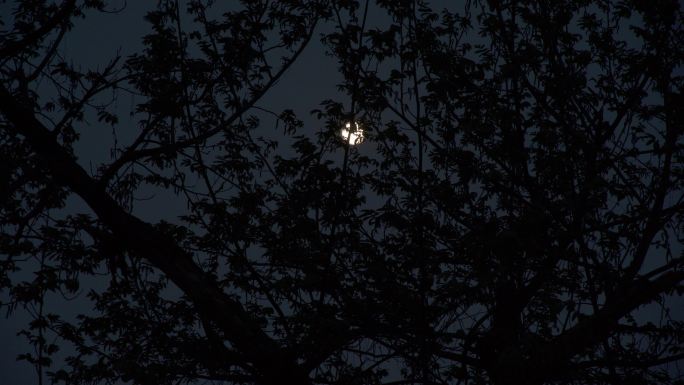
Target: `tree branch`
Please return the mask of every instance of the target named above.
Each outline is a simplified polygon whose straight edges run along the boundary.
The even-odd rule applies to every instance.
[[[76,0],[66,0],[64,4],[49,21],[34,31],[26,35],[24,39],[17,41],[13,41],[0,48],[0,57],[7,58],[16,55],[23,50],[39,41],[43,37],[48,34],[56,27],[62,23],[66,22],[71,14],[76,9]]]
[[[308,45],[314,32],[317,22],[313,22],[306,37],[297,50],[293,53],[291,57],[269,81],[254,94],[251,99],[238,108],[233,114],[216,127],[189,139],[172,143],[168,145],[147,149],[135,150],[135,145],[130,147],[117,159],[106,168],[100,178],[100,184],[105,185],[116,173],[121,167],[128,163],[144,158],[163,154],[168,152],[172,152],[201,143],[206,140],[219,133],[239,118],[256,104],[265,94],[282,76],[296,60]]]
[[[52,136],[49,130],[36,119],[32,112],[19,103],[6,88],[0,86],[0,111],[12,124],[15,130],[26,138],[48,169],[52,172],[55,182],[68,187],[83,199],[117,238],[130,252],[148,260],[165,274],[190,298],[202,315],[211,319],[223,333],[225,338],[255,366],[261,375],[257,381],[263,384],[281,384],[283,377],[295,380],[300,384],[309,384],[308,374],[296,364],[295,359],[285,352],[277,343],[261,330],[241,304],[225,294],[210,276],[203,271],[194,263],[190,254],[177,245],[175,241],[161,233],[150,224],[128,213],[100,188],[97,183]]]
[[[612,335],[619,327],[618,321],[639,307],[651,301],[656,297],[674,289],[680,282],[684,281],[684,271],[670,271],[651,281],[643,280],[633,281],[629,287],[624,287],[606,305],[593,315],[582,320],[535,351],[535,355],[529,365],[537,370],[540,377],[547,380],[559,376],[569,367],[572,358],[584,352]]]

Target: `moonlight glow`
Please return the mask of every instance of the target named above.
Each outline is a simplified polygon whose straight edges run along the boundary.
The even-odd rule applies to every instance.
[[[354,123],[355,128],[350,131],[351,125],[350,123],[346,123],[345,127],[341,129],[341,137],[351,145],[357,145],[363,142],[364,139],[363,132],[358,123]]]

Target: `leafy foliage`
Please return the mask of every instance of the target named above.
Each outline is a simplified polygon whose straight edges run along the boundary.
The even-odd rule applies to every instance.
[[[0,233],[2,306],[11,314],[22,308],[33,318],[21,332],[31,350],[17,357],[35,366],[39,380],[58,384],[123,383],[474,384],[682,384],[678,366],[684,359],[681,301],[683,286],[684,153],[682,107],[684,40],[681,5],[674,1],[468,1],[442,10],[425,1],[245,1],[227,6],[205,0],[161,1],[142,19],[150,28],[140,51],[126,58],[115,56],[101,69],[84,69],[62,54],[62,41],[78,18],[112,10],[104,1],[15,1],[0,38]],[[322,101],[309,119],[290,109],[271,111],[260,104],[305,50],[323,49],[338,62],[340,93]],[[110,149],[111,160],[89,160],[79,147],[86,132],[99,132],[101,150]],[[146,218],[144,196],[167,197],[169,212],[184,211],[165,220]],[[347,122],[358,122],[365,132],[364,144],[350,147],[337,132]],[[113,100],[131,94],[136,102],[124,113]],[[79,304],[76,313],[55,311],[72,300]],[[315,118],[324,128],[314,132],[305,123]]]

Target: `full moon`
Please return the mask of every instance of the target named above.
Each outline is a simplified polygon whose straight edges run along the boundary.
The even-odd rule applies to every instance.
[[[351,129],[351,123],[347,122],[345,127],[341,129],[341,137],[351,145],[357,145],[363,142],[364,139],[363,132],[358,123],[354,123],[355,128]]]

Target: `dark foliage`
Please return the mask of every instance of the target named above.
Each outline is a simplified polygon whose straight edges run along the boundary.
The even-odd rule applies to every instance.
[[[64,53],[63,43],[77,21],[113,9],[102,0],[31,1],[4,2],[0,38],[0,283],[3,312],[28,312],[33,320],[20,332],[27,338],[27,353],[19,357],[35,366],[40,384],[182,384],[186,383],[291,384],[682,384],[684,325],[681,297],[684,286],[684,152],[682,108],[684,37],[681,6],[676,0],[447,2],[447,10],[420,0],[297,0],[228,2],[159,0],[143,20],[123,21],[150,25],[139,52],[127,57],[113,56],[104,67],[86,69]],[[304,50],[324,50],[339,62],[340,92],[321,102],[311,117],[261,104]],[[171,220],[151,220],[146,195],[167,200]],[[366,140],[351,146],[338,133],[347,122],[358,122]],[[83,147],[95,148],[108,159],[89,159]],[[116,100],[134,100],[128,111]]]

